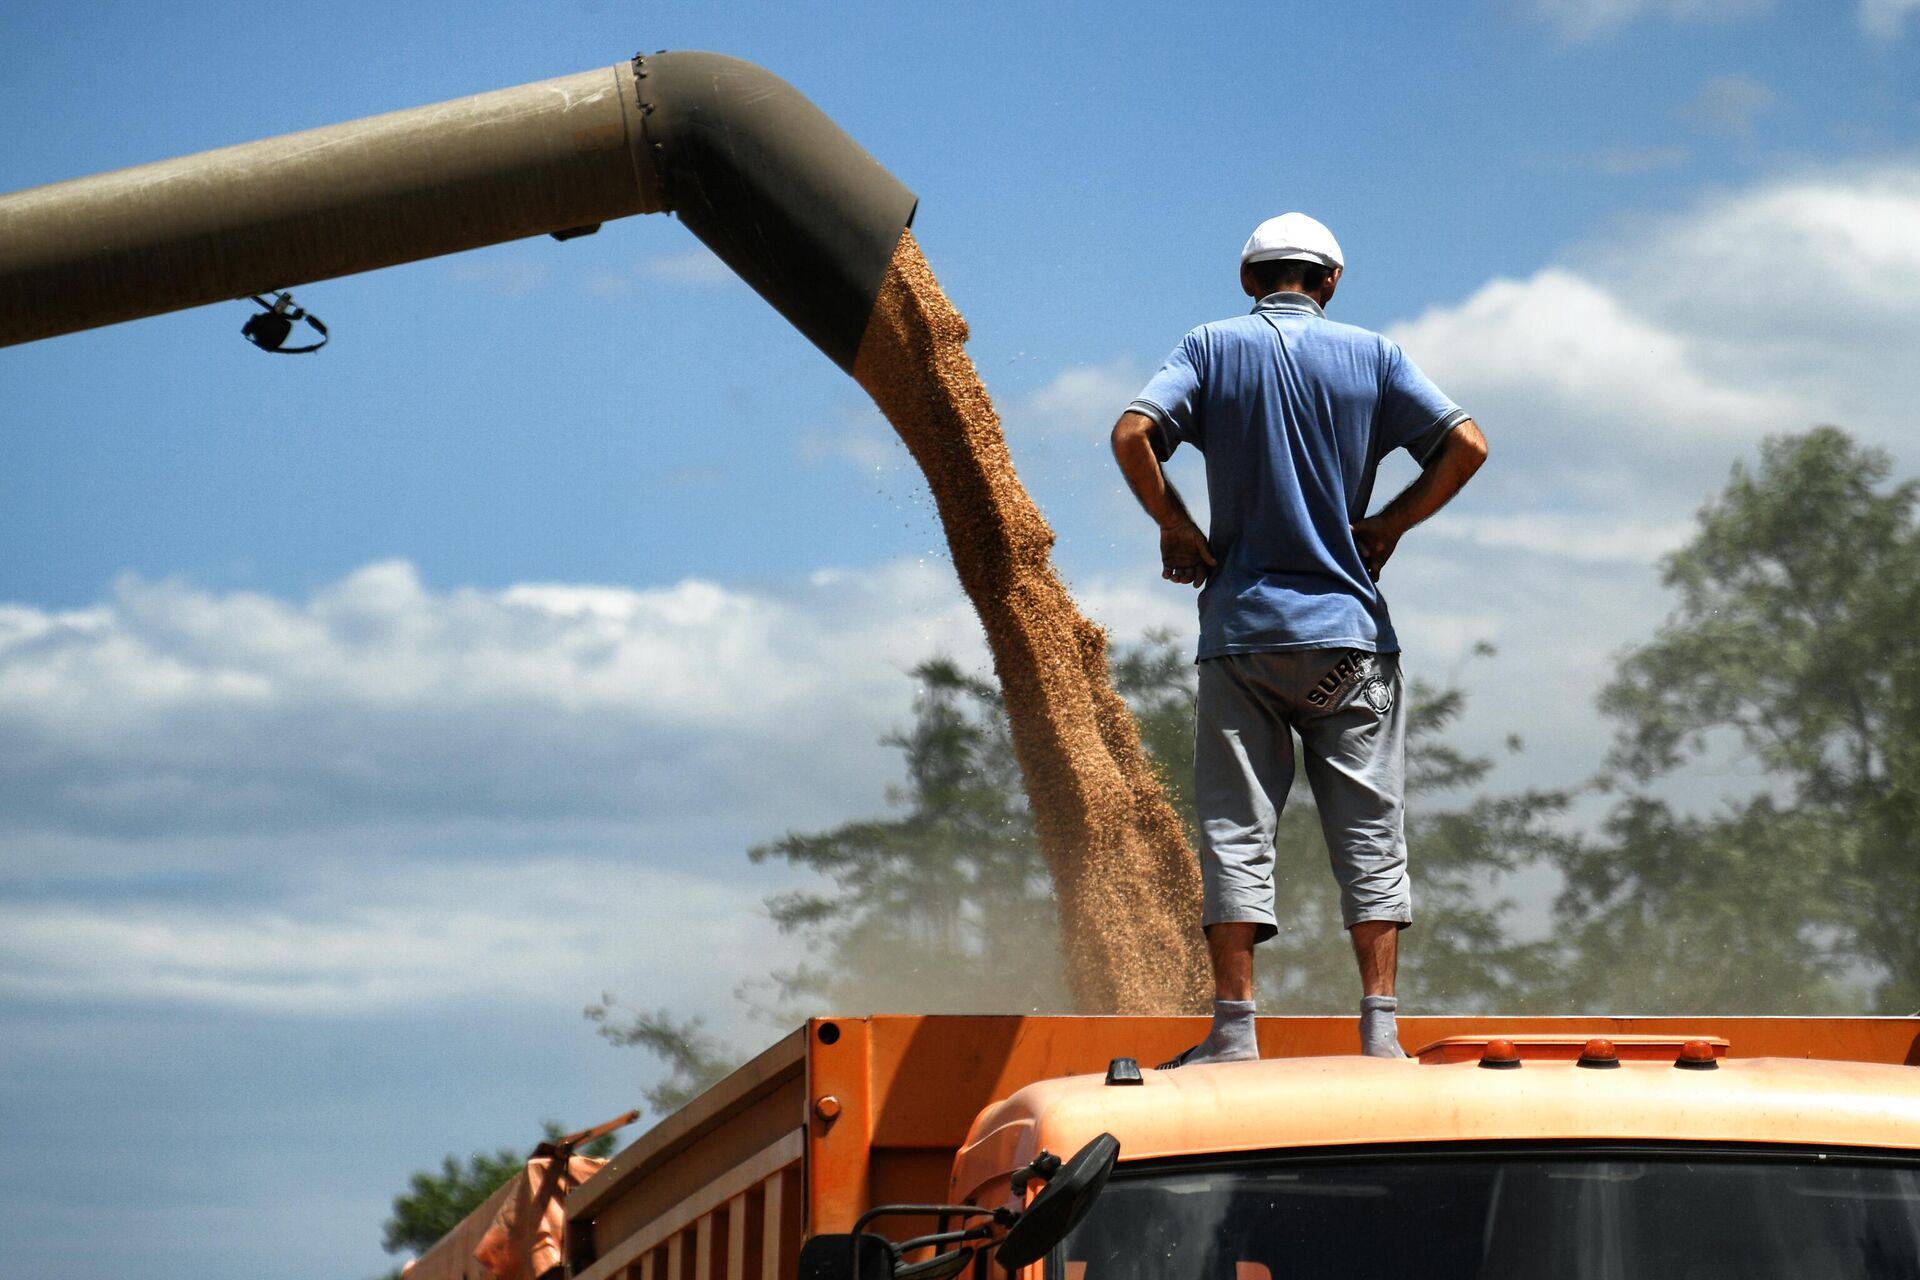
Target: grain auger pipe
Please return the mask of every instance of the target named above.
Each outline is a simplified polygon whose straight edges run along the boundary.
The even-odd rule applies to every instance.
[[[756,65],[716,54],[668,51],[598,70],[59,183],[0,196],[0,347],[541,234],[570,237],[632,213],[670,212],[843,369],[849,372],[892,254],[917,205],[915,196],[797,90]]]

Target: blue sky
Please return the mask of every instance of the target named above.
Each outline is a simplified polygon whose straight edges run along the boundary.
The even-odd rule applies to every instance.
[[[652,1064],[597,1042],[578,1009],[607,988],[634,1004],[704,1011],[743,1048],[771,1036],[731,999],[734,986],[790,953],[758,906],[781,875],[742,856],[755,841],[881,810],[894,763],[876,740],[909,712],[909,667],[935,652],[982,660],[923,486],[859,391],[668,217],[648,217],[564,245],[540,239],[299,290],[337,336],[318,358],[269,360],[238,340],[244,306],[214,307],[0,351],[0,1231],[12,1269],[48,1277],[371,1276],[388,1198],[442,1152],[531,1143],[543,1116],[584,1124],[634,1105]],[[1166,6],[342,4],[25,5],[0,8],[0,192],[611,64],[642,48],[708,48],[762,63],[807,93],[920,195],[916,234],[963,311],[1022,473],[1059,533],[1058,560],[1086,607],[1125,640],[1159,624],[1192,634],[1191,599],[1156,579],[1153,538],[1106,461],[1105,428],[1187,326],[1239,310],[1234,255],[1254,222],[1293,207],[1325,219],[1350,258],[1335,317],[1389,331],[1488,431],[1495,461],[1455,507],[1404,543],[1386,581],[1412,668],[1469,687],[1468,745],[1528,738],[1506,780],[1571,784],[1596,766],[1607,733],[1590,700],[1610,657],[1664,616],[1654,562],[1762,435],[1831,420],[1884,447],[1913,475],[1911,356],[1920,334],[1920,0],[1525,0],[1464,4]],[[1702,800],[1753,781],[1734,760],[1698,782]]]

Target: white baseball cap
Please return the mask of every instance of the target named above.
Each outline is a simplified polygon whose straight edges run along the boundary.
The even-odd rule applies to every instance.
[[[1280,260],[1302,260],[1316,262],[1329,267],[1342,267],[1344,263],[1339,245],[1325,225],[1304,213],[1289,212],[1263,222],[1255,229],[1242,250],[1241,263]]]

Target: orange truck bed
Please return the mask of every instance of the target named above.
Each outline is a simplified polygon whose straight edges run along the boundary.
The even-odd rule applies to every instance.
[[[1145,1088],[1102,1088],[1109,1060],[1125,1056],[1152,1065],[1204,1035],[1205,1018],[946,1015],[813,1019],[640,1137],[566,1198],[573,1280],[792,1280],[805,1236],[847,1230],[873,1204],[967,1200],[991,1206],[1006,1199],[1008,1174],[1044,1147],[1064,1156],[1104,1127],[1121,1138],[1121,1160],[1269,1147],[1633,1133],[1643,1138],[1738,1137],[1753,1141],[1861,1141],[1920,1150],[1920,1073],[1890,1072],[1885,1064],[1920,1066],[1920,1019],[1736,1017],[1401,1017],[1402,1042],[1412,1051],[1431,1046],[1418,1063],[1361,1060],[1352,1017],[1271,1017],[1257,1021],[1263,1062],[1146,1075]],[[409,1280],[487,1280],[470,1255],[472,1232],[456,1231],[409,1270]],[[1700,1085],[1670,1067],[1675,1045],[1711,1038],[1727,1067]],[[1495,1037],[1514,1040],[1529,1063],[1522,1073],[1478,1072],[1479,1047]],[[1580,1072],[1572,1060],[1586,1039],[1615,1040],[1629,1071]],[[1833,1120],[1794,1128],[1788,1119],[1821,1113],[1824,1098]],[[1577,1080],[1586,1102],[1570,1106],[1566,1087]],[[898,1238],[924,1226],[882,1226]],[[1457,1117],[1436,1127],[1436,1109]]]

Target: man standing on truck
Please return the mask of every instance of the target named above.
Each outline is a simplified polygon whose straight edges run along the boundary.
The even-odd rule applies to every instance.
[[[1399,647],[1377,579],[1403,534],[1444,506],[1484,462],[1487,444],[1477,426],[1386,337],[1324,318],[1345,268],[1340,248],[1324,224],[1296,211],[1260,223],[1241,252],[1240,284],[1256,302],[1251,314],[1200,326],[1189,333],[1113,427],[1112,448],[1129,486],[1159,526],[1164,579],[1200,588],[1195,788],[1204,894],[1203,919],[1215,983],[1214,1023],[1206,1039],[1163,1067],[1255,1058],[1253,951],[1277,932],[1272,874],[1275,828],[1294,776],[1293,734],[1298,732],[1362,982],[1360,1045],[1369,1056],[1403,1057],[1396,1026],[1397,933],[1411,921],[1403,804],[1405,717]],[[1212,534],[1199,529],[1160,465],[1184,441],[1204,453]],[[1407,448],[1423,473],[1378,513],[1366,515],[1379,461],[1394,448]]]

